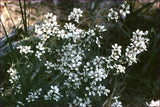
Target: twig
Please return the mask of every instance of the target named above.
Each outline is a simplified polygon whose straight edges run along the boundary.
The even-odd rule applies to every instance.
[[[102,106],[104,107],[104,106],[112,104],[111,103],[111,101],[116,90],[117,86],[117,80],[118,74],[117,74],[115,79],[114,88],[111,95],[110,96],[103,104]]]

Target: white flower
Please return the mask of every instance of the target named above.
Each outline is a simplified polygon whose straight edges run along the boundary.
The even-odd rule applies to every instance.
[[[142,37],[148,34],[148,31],[142,32],[144,31],[140,31],[138,28],[135,33],[134,31],[133,33],[133,37],[132,35],[131,42],[133,42],[129,44],[131,45],[127,47],[126,50],[125,54],[126,60],[130,66],[133,62],[136,63],[137,61],[137,60],[136,56],[140,53],[144,51],[147,51],[147,44],[149,43],[149,39],[145,37]]]
[[[45,32],[46,32],[46,29],[44,27],[37,25],[35,25],[35,32],[36,34],[41,35]]]
[[[46,20],[47,19],[51,19],[53,17],[53,13],[47,13],[47,15],[45,15]]]
[[[44,34],[43,34],[40,39],[45,42],[48,38],[50,38],[48,35]]]
[[[101,47],[99,38],[97,36],[96,39],[96,44],[99,46],[97,47]]]
[[[88,32],[85,33],[88,34],[90,36],[95,36],[95,31],[93,29],[89,29]]]
[[[96,28],[98,32],[104,32],[108,29],[105,29],[105,26],[97,25],[94,27]]]
[[[85,63],[87,64],[85,66],[84,64],[84,69],[83,70],[85,71],[83,75],[85,77],[86,75],[85,81],[89,80],[86,78],[88,77],[92,79],[94,79],[94,81],[101,81],[106,78],[107,78],[108,73],[107,75],[105,68],[101,65],[103,65],[105,61],[104,62],[105,58],[104,57],[100,57],[96,56],[96,57],[93,61]],[[94,66],[92,68],[91,64],[92,62]]]
[[[44,45],[43,47],[44,44],[40,42],[39,42],[37,46],[36,44],[36,48],[42,51],[46,50],[45,49]]]
[[[76,97],[75,99],[74,99],[72,104],[75,106],[82,106],[83,107],[90,106],[91,101],[90,101],[89,97],[87,97],[83,99],[77,96]],[[71,103],[70,106],[72,106]]]
[[[76,29],[75,25],[71,23],[65,23],[64,27],[66,27],[64,28],[72,32],[73,31],[77,30]]]
[[[135,63],[137,63],[137,60],[136,55],[138,54],[129,48],[126,48],[126,52],[125,53],[126,59],[130,66],[131,64],[132,66],[133,61]]]
[[[138,28],[134,33],[133,31],[133,35],[137,35],[141,36],[148,35],[148,31],[142,32],[144,31],[140,31]]]
[[[42,88],[40,88],[34,92],[33,93],[31,89],[31,92],[28,92],[28,96],[24,99],[27,100],[27,102],[34,102],[36,98],[37,100],[41,94]]]
[[[111,52],[117,52],[121,57],[121,50],[122,46],[118,46],[118,44],[116,42],[113,46],[112,44],[113,51]]]
[[[117,98],[116,95],[113,99],[113,101],[111,105],[111,106],[118,107],[122,107],[122,102],[120,101],[118,101],[119,95]]]
[[[36,51],[35,56],[40,60],[41,60],[40,57],[41,57],[43,53],[39,51]]]
[[[59,90],[60,89],[56,86],[52,86],[51,84],[51,88],[47,93],[47,95],[44,95],[44,99],[47,100],[52,100],[59,101],[60,97],[62,97],[62,95],[60,95]]]
[[[25,53],[23,54],[33,53],[33,50],[31,50],[31,46],[21,46],[21,45],[16,48],[19,49],[20,49],[20,53],[22,54]]]
[[[153,99],[150,103],[149,105],[148,103],[146,104],[150,107],[159,107],[160,105],[160,100],[154,101]]]
[[[103,78],[104,80],[107,76],[106,71],[105,73],[105,69],[101,68],[103,69],[99,69],[97,67],[94,75],[95,75],[95,80],[98,81],[102,81]]]
[[[115,11],[111,8],[109,11],[108,16],[108,21],[113,20],[115,20],[117,23],[118,17],[119,19],[118,12]]]
[[[57,36],[58,37],[65,38],[65,36],[66,34],[64,30],[59,30]]]
[[[18,105],[15,107],[20,107],[19,104],[22,106],[24,106],[24,103],[20,101],[17,101]]]
[[[16,69],[13,69],[13,64],[12,67],[7,71],[10,75],[10,80],[9,78],[10,83],[13,83],[19,80],[20,76],[16,74],[18,73]]]
[[[50,68],[54,67],[54,64],[50,63],[52,62],[46,61],[44,65],[48,68],[46,69],[50,69]]]
[[[118,46],[117,42],[116,44],[112,45],[112,49],[113,47],[112,52],[112,53],[110,57],[114,59],[114,60],[118,60],[120,58],[121,54],[121,50],[122,46]]]
[[[120,6],[120,10],[119,11],[123,19],[127,17],[125,16],[128,14],[130,14],[130,9],[129,11],[130,7],[130,4],[129,6],[126,2],[124,3]]]
[[[57,17],[56,15],[53,15],[53,13],[47,13],[49,14],[45,15],[46,18],[45,23],[48,27],[52,27],[57,26],[56,16]]]
[[[74,19],[75,22],[79,23],[79,17],[83,17],[82,16],[83,11],[79,8],[74,8],[73,10],[68,17],[68,19],[69,21],[73,19]]]
[[[95,84],[93,82],[89,84],[92,85],[90,87],[86,87],[87,92],[88,90],[88,95],[91,96],[97,96],[95,95],[99,96],[103,95],[108,96],[108,94],[110,91],[111,90],[104,88],[106,87],[101,85],[101,83],[99,86],[95,86],[97,85]]]
[[[125,67],[121,65],[117,65],[113,66],[117,69],[116,73],[118,74],[119,73],[125,73]]]

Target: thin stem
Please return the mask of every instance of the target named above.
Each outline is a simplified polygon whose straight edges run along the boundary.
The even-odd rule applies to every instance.
[[[27,31],[26,20],[24,18],[23,13],[21,1],[19,0],[20,7],[21,11],[22,17],[23,22],[25,31],[25,36],[27,36]],[[24,11],[25,13],[24,14],[26,14],[25,5],[24,7]],[[24,0],[24,4],[25,4],[25,0]]]
[[[25,26],[24,24],[25,28],[25,36],[28,36],[27,29],[27,19],[26,15],[27,17],[26,12],[26,4],[25,0],[24,1],[24,14]]]
[[[117,24],[117,26],[129,39],[130,37],[130,35],[122,28],[121,28],[119,24]]]
[[[127,85],[125,85],[119,92],[117,95],[118,96],[124,91]]]
[[[112,93],[108,99],[104,102],[102,106],[107,106],[105,105],[110,106],[111,104],[111,100],[112,100],[117,87],[117,83],[118,73],[115,78],[114,88],[113,89]]]
[[[3,24],[2,20],[0,20],[4,31],[8,42],[11,49],[13,53],[14,58],[13,56],[14,60],[16,57],[13,47],[9,38],[6,30]]]
[[[29,8],[28,21],[28,28],[29,26],[29,22],[31,9],[30,7],[31,3],[31,0],[29,0]]]

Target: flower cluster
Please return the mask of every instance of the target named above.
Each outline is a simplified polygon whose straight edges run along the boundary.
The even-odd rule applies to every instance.
[[[29,92],[27,97],[24,99],[27,100],[28,104],[30,102],[34,102],[36,98],[37,100],[41,94],[42,88],[40,88],[34,92],[33,93],[31,89],[31,92]]]
[[[112,99],[114,100],[112,104],[111,105],[111,106],[118,107],[122,107],[122,102],[118,100],[119,96],[118,97],[116,96]]]
[[[57,37],[59,37],[71,40],[76,43],[77,43],[78,40],[80,40],[85,37],[85,33],[84,30],[76,28],[75,25],[75,24],[70,23],[66,23],[64,26],[65,30],[70,31],[68,32],[60,33],[60,36]],[[62,31],[64,31],[63,29]]]
[[[25,53],[23,54],[33,53],[33,50],[31,50],[31,46],[20,46],[16,48],[19,49],[20,49],[20,53],[22,54]]]
[[[45,53],[45,49],[46,49],[43,45],[45,44],[40,42],[39,41],[38,45],[36,45],[37,50],[35,55],[38,59],[42,60],[41,59],[40,57]]]
[[[137,59],[136,56],[142,52],[145,51],[147,51],[147,44],[149,43],[149,39],[145,37],[142,36],[146,36],[148,33],[148,31],[142,32],[144,31],[140,31],[138,28],[135,33],[134,31],[133,34],[133,38],[132,36],[131,41],[130,46],[129,46],[126,48],[125,57],[128,63],[128,65],[132,65],[132,63],[137,63]]]
[[[113,20],[115,20],[117,22],[119,17],[118,14],[118,12],[114,11],[112,7],[109,11],[108,16],[108,21]]]
[[[21,89],[21,84],[18,83],[19,79],[20,79],[20,75],[18,73],[16,69],[14,69],[14,65],[12,65],[12,67],[7,71],[10,75],[10,79],[9,80],[12,85],[12,88],[16,90],[12,93],[15,95],[18,94],[22,94]]]
[[[49,73],[53,72],[49,69],[55,66],[51,63],[53,62],[45,61],[47,62],[43,65],[47,67],[47,70],[45,72]]]
[[[47,95],[44,95],[44,99],[47,100],[52,100],[59,101],[59,99],[60,99],[62,95],[60,95],[59,90],[60,89],[56,86],[51,86],[51,88],[47,93]]]
[[[105,32],[107,29],[106,30],[105,26],[100,25],[96,25],[95,28],[98,32]]]
[[[59,59],[57,59],[57,63],[58,62],[56,65],[55,63],[55,68],[53,69],[58,70],[59,70],[63,73],[64,73],[65,76],[69,78],[65,80],[64,85],[67,85],[69,87],[73,86],[71,84],[72,82],[75,87],[73,88],[79,88],[79,86],[81,83],[79,77],[79,68],[82,63],[82,59],[84,55],[84,51],[76,44],[69,44],[71,43],[67,44],[66,46],[62,46],[62,47],[61,51],[60,49],[55,50],[59,53],[59,56],[63,56]],[[58,64],[59,62],[61,64]],[[72,71],[74,72],[71,72]]]
[[[93,61],[85,63],[87,64],[85,66],[84,64],[83,72],[84,70],[83,75],[85,77],[90,77],[88,78],[83,79],[86,81],[90,78],[93,79],[93,80],[96,84],[97,81],[101,81],[107,77],[107,73],[105,67],[103,66],[105,62],[105,57],[100,57],[96,56],[96,57]]]
[[[129,6],[125,0],[124,2],[121,6],[120,4],[120,8],[119,12],[121,15],[123,19],[125,19],[127,14],[130,14],[130,9],[129,11],[130,7],[130,4]]]
[[[125,73],[125,71],[126,67],[122,64],[126,64],[131,65],[134,63],[137,63],[137,55],[144,51],[147,51],[147,44],[149,43],[149,39],[145,37],[142,36],[146,36],[148,33],[148,31],[143,32],[138,29],[137,28],[136,32],[133,32],[133,36],[132,36],[130,45],[125,49],[125,51],[124,55],[120,52],[122,52],[121,49],[122,51],[122,46],[118,46],[118,44],[116,44],[112,45],[112,49],[113,48],[111,52],[112,52],[111,56],[108,57],[106,61],[107,61],[107,68],[110,69],[114,69],[116,70],[116,74],[121,73]]]
[[[101,85],[101,84],[97,86],[93,83],[90,83],[90,87],[86,87],[86,90],[89,92],[84,95],[89,96],[102,96],[103,95],[108,96],[108,94],[110,91],[111,90],[104,88],[106,87]]]
[[[121,55],[121,50],[122,46],[118,46],[117,42],[116,44],[112,45],[112,49],[113,47],[111,57],[112,58],[115,60],[118,60]]]
[[[153,100],[149,103],[151,104],[145,103],[150,107],[159,107],[160,105],[160,100],[155,101]]]
[[[119,12],[123,19],[125,19],[127,14],[130,14],[130,10],[128,9],[130,9],[130,5],[127,4],[127,1],[124,1],[124,3],[120,5],[120,7],[119,11],[117,11],[116,10],[112,8],[109,10],[108,17],[108,21],[112,20],[116,20],[114,21],[118,22],[119,16],[118,12]]]
[[[17,70],[12,68],[12,67],[7,71],[10,75],[10,80],[9,78],[10,83],[15,83],[13,82],[19,81],[17,80],[21,77],[18,75],[17,74]]]
[[[26,55],[29,53],[33,53],[33,50],[31,50],[31,46],[21,46],[21,45],[16,48],[19,49],[20,49],[20,53],[23,54],[25,54],[25,57],[28,58]]]
[[[2,88],[4,87],[0,88],[0,95],[3,96],[4,96],[4,88]]]
[[[92,106],[90,105],[89,105],[91,101],[90,100],[87,96],[85,99],[84,99],[77,96],[76,97],[75,99],[74,99],[72,104],[70,104],[70,107],[72,107],[72,105],[77,106],[83,106],[81,107]]]
[[[51,26],[52,27],[57,26],[57,20],[56,15],[53,15],[53,13],[47,13],[49,14],[45,15],[45,18],[48,20],[45,20],[45,22],[47,26]]]
[[[44,43],[52,36],[54,36],[58,33],[59,29],[59,25],[57,23],[56,16],[51,13],[47,13],[49,14],[45,15],[46,19],[42,25],[35,25],[35,31],[38,35],[38,36],[42,41]]]
[[[111,70],[114,70],[112,69],[116,70],[116,74],[123,73],[125,73],[125,66],[122,65],[122,56],[121,52],[122,46],[119,46],[116,42],[113,46],[112,44],[112,48],[111,52],[112,52],[110,56],[106,59],[107,64],[107,68]]]
[[[102,35],[106,30],[103,25],[96,25],[92,28],[85,30],[75,26],[75,24],[71,23],[65,23],[64,26],[60,27],[57,22],[56,16],[49,12],[45,17],[44,23],[35,26],[35,31],[39,38],[38,37],[39,42],[35,46],[35,52],[31,51],[31,46],[19,46],[18,49],[20,49],[20,53],[24,53],[26,54],[33,53],[37,62],[41,67],[37,69],[43,74],[42,78],[45,79],[47,78],[48,85],[51,89],[44,96],[41,93],[42,89],[41,88],[34,92],[28,92],[28,96],[26,98],[27,102],[33,102],[41,96],[46,100],[52,100],[58,102],[63,97],[69,97],[70,99],[67,104],[75,106],[90,106],[92,103],[92,97],[96,97],[107,96],[109,95],[110,91],[103,83],[107,78],[109,73],[111,72],[115,74],[120,74],[120,73],[124,74],[128,63],[128,66],[136,62],[138,54],[146,50],[149,39],[142,37],[148,34],[147,30],[146,32],[138,30],[135,32],[133,32],[133,36],[131,40],[131,44],[127,47],[125,51],[123,51],[121,46],[116,43],[112,45],[111,54],[110,56],[98,56],[94,55],[93,59],[87,58],[87,54],[91,51],[93,46],[96,46],[96,48],[101,48],[101,43]],[[74,19],[75,22],[79,23],[79,17],[83,17],[82,16],[83,11],[79,9],[74,8],[70,15],[68,16],[68,20]],[[117,12],[112,9],[111,8],[108,15],[108,19],[117,21],[119,16]],[[119,98],[114,96],[112,106],[120,106],[123,104],[117,99]],[[7,72],[14,72],[10,75],[17,74],[16,70],[12,69]],[[56,81],[54,80],[58,81],[55,86],[49,85]],[[63,92],[67,95],[61,95],[60,92]],[[32,61],[27,63],[33,63],[32,65],[35,65]],[[126,14],[130,13],[127,10]],[[81,96],[78,94],[82,92]],[[15,76],[13,79],[16,80]],[[51,80],[49,79],[54,78]]]
[[[75,22],[79,23],[79,17],[83,17],[82,16],[83,11],[82,10],[78,8],[74,8],[73,10],[68,17],[68,20],[74,19]]]

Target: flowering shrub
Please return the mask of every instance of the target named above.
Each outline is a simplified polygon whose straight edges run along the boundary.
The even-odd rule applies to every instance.
[[[125,71],[127,67],[132,65],[133,63],[137,63],[137,56],[144,51],[147,51],[147,47],[149,40],[147,37],[148,31],[144,32],[138,29],[134,32],[130,40],[131,42],[128,46],[124,47],[121,46],[116,43],[112,45],[111,54],[110,56],[102,56],[96,55],[91,59],[87,59],[87,54],[94,51],[92,47],[101,48],[101,39],[103,38],[103,34],[107,29],[101,25],[96,25],[86,30],[76,26],[82,16],[83,11],[80,9],[74,8],[68,17],[68,22],[63,25],[65,26],[60,26],[57,21],[57,17],[51,13],[48,13],[45,17],[44,23],[35,26],[35,33],[38,35],[34,42],[29,40],[27,45],[21,45],[17,47],[21,55],[20,62],[12,65],[10,69],[7,72],[11,75],[9,80],[12,85],[13,93],[13,99],[15,99],[16,105],[28,106],[29,105],[38,105],[38,103],[48,104],[52,105],[83,106],[90,106],[95,104],[95,102],[100,102],[101,97],[107,98],[111,95],[113,90],[106,86],[104,81],[105,81],[110,73],[114,75],[125,75]],[[123,17],[130,13],[130,7],[126,2],[121,5],[122,10],[121,8],[118,12],[113,9],[110,9],[108,15],[108,21],[113,20],[118,21],[119,13]],[[118,96],[114,95],[111,99],[111,106],[123,106],[122,102],[118,100]],[[27,83],[29,87],[25,88]],[[32,45],[29,44],[32,42]],[[75,22],[75,24],[71,22]]]

